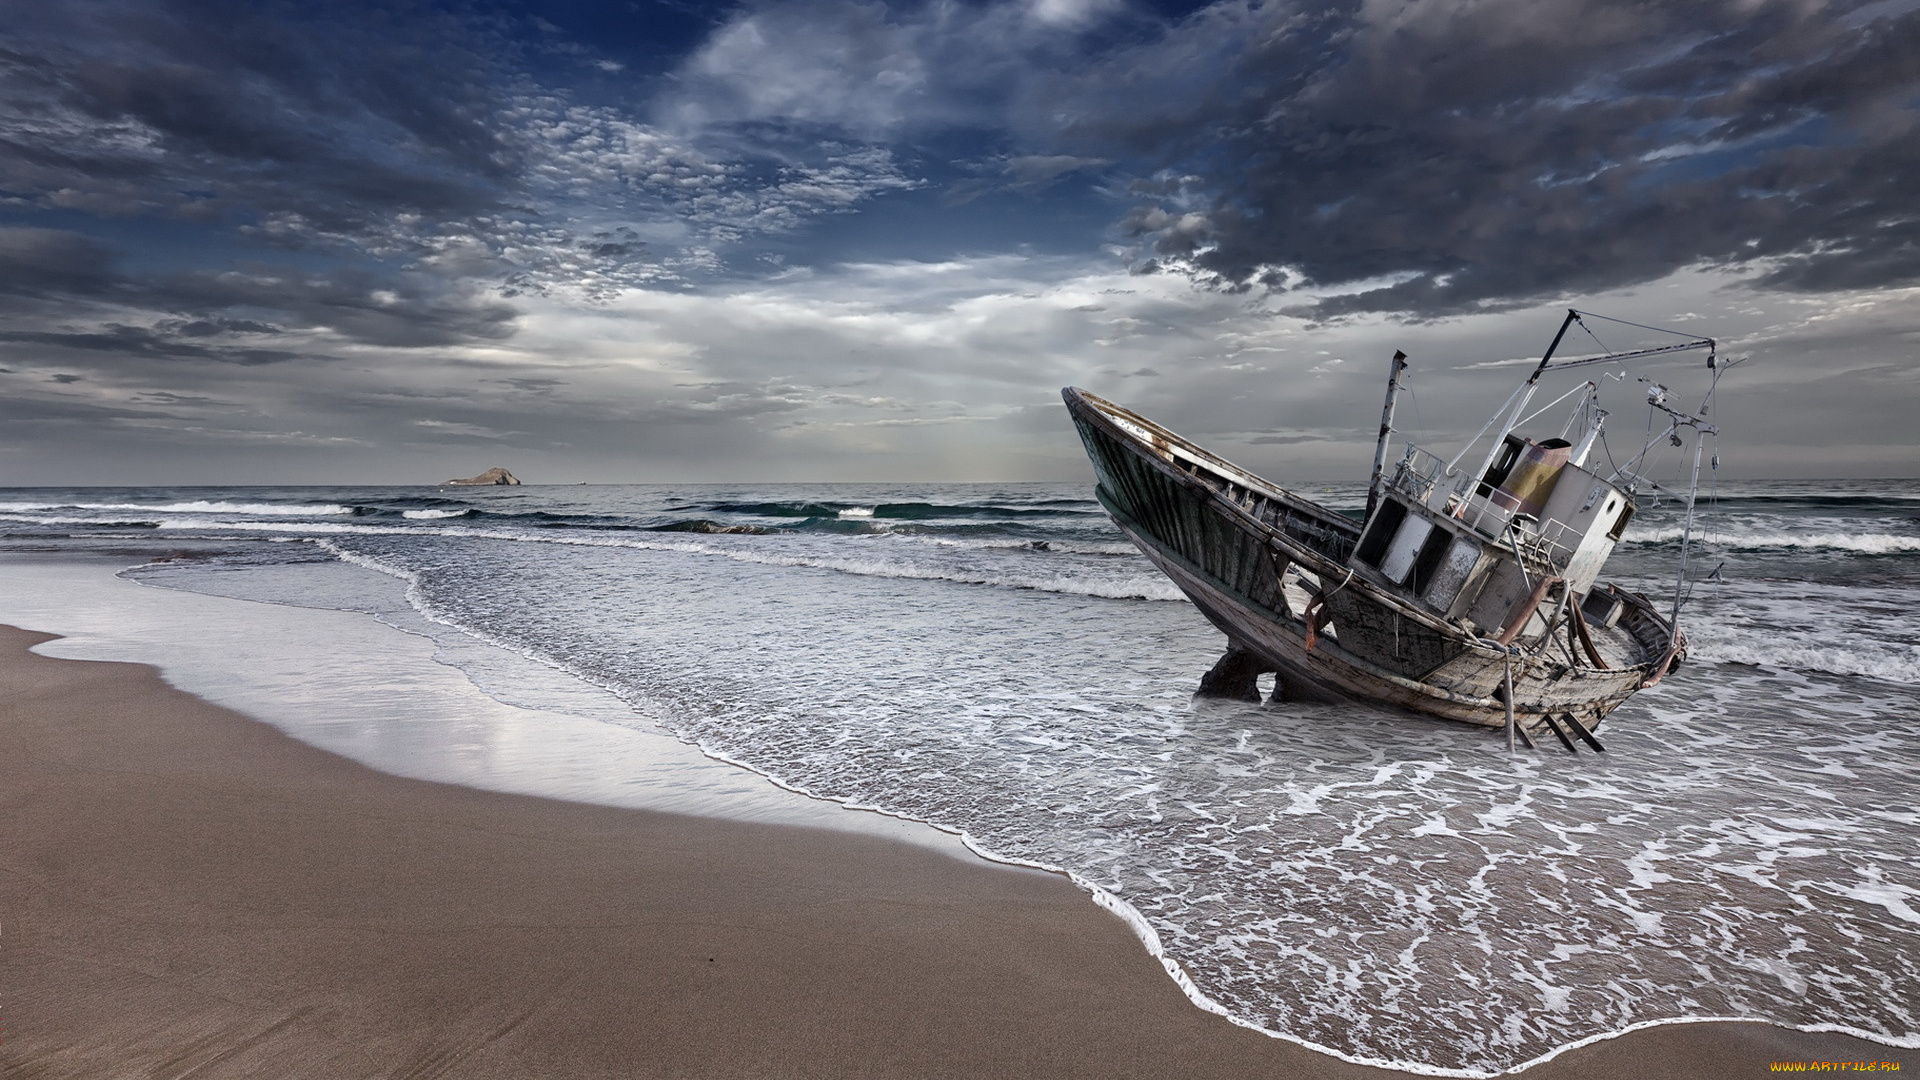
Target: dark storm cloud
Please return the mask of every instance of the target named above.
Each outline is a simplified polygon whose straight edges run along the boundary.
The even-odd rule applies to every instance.
[[[111,254],[105,246],[91,239],[74,233],[50,229],[0,226],[0,293],[22,296],[43,296],[54,293],[99,294],[115,285]]]
[[[1859,288],[1920,281],[1920,14],[1909,4],[1850,5],[1768,0],[1632,5],[1594,0],[1427,0],[1421,3],[1215,5],[1146,47],[1125,52],[1055,97],[1072,105],[1069,135],[1099,148],[1120,140],[1168,166],[1142,192],[1158,198],[1129,221],[1155,258],[1231,287],[1377,283],[1375,287],[1318,302],[1314,315],[1374,310],[1437,314],[1641,282],[1693,265],[1753,266],[1764,285],[1797,289]]]
[[[516,308],[475,288],[422,273],[381,273],[353,267],[301,273],[272,269],[173,272],[136,280],[119,273],[107,248],[89,237],[61,230],[0,227],[0,294],[23,298],[45,321],[80,322],[88,308],[106,303],[161,313],[145,328],[106,324],[91,333],[14,333],[0,340],[52,344],[58,337],[67,347],[180,358],[191,357],[246,363],[276,362],[296,357],[293,353],[253,347],[237,349],[204,345],[209,338],[282,335],[288,329],[320,329],[357,344],[422,347],[504,339],[513,332]],[[232,312],[265,313],[281,325]]]
[[[512,333],[515,310],[469,279],[504,273],[502,262],[464,224],[520,197],[523,138],[497,121],[513,79],[490,49],[484,26],[417,8],[350,4],[302,10],[282,5],[84,0],[69,4],[6,4],[7,38],[0,46],[0,208],[93,218],[92,230],[115,241],[52,228],[0,226],[0,291],[15,319],[1,339],[13,356],[60,349],[96,355],[259,365],[326,356],[309,342],[262,342],[284,331],[311,331],[344,343],[414,347],[497,340]],[[236,259],[234,243],[260,250],[316,248],[348,259],[280,264]],[[163,233],[133,223],[145,216],[190,223]]]
[[[239,346],[212,346],[186,343],[156,328],[110,324],[101,332],[0,331],[0,343],[40,347],[32,351],[63,350],[105,353],[163,360],[202,360],[247,366],[282,363],[308,358],[304,353]]]
[[[136,399],[169,405],[188,406],[207,406],[225,408],[236,407],[236,402],[202,395],[188,395],[167,391],[146,391],[135,395]]]
[[[844,213],[878,194],[915,187],[884,147],[839,141],[782,147],[732,134],[706,149],[640,121],[626,107],[577,101],[573,87],[542,84],[533,59],[563,45],[533,20],[401,0],[318,6],[203,0],[92,0],[31,6],[14,0],[0,9],[8,34],[0,44],[0,210],[86,214],[128,254],[155,233],[127,223],[155,217],[204,227],[164,260],[176,266],[230,261],[235,249],[354,260],[371,273],[407,268],[445,280],[543,296],[560,287],[597,299],[713,273],[721,266],[716,252],[746,237],[793,230],[820,216]]]
[[[164,211],[192,219],[263,215],[310,232],[358,235],[386,231],[397,214],[471,214],[497,204],[517,168],[516,150],[490,122],[500,105],[502,73],[483,51],[475,32],[446,16],[346,4],[302,11],[276,4],[80,0],[69,4],[8,4],[9,39],[0,53],[0,188],[31,204],[109,215]]]
[[[89,425],[119,421],[160,422],[184,420],[181,415],[156,409],[132,409],[111,405],[101,405],[69,397],[50,398],[46,397],[24,398],[7,395],[0,397],[0,421],[11,423],[45,423]]]
[[[1920,187],[1906,182],[1920,162],[1920,14],[1909,0],[1829,4],[1800,0],[1708,0],[1684,5],[1608,0],[1225,0],[1150,32],[1141,8],[1073,4],[1075,19],[1047,25],[1032,3],[957,5],[791,0],[744,6],[682,65],[660,109],[684,123],[785,125],[924,142],[940,131],[986,132],[994,151],[953,165],[962,177],[945,188],[950,207],[998,192],[1035,192],[1094,166],[1110,177],[1132,172],[1138,209],[1113,219],[1138,245],[1138,270],[1178,269],[1225,288],[1308,288],[1314,317],[1371,310],[1436,315],[1510,306],[1557,294],[1597,292],[1699,266],[1739,267],[1767,287],[1824,291],[1920,281]]]
[[[253,273],[200,271],[173,275],[145,285],[143,295],[150,304],[170,310],[207,313],[237,310],[273,311],[277,319],[304,328],[321,328],[358,343],[412,348],[501,339],[512,335],[517,309],[481,290],[421,274],[378,275],[363,269],[350,268],[309,275],[267,271]],[[202,331],[231,332],[257,322],[206,315],[166,324],[172,333],[198,337]]]

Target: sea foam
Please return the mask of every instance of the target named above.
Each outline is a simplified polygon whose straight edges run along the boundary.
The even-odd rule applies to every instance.
[[[23,513],[63,510],[80,510],[158,514],[232,514],[254,516],[281,516],[304,517],[353,515],[357,512],[353,507],[334,504],[307,505],[276,503],[249,503],[198,500],[185,502],[157,503],[42,503],[0,502],[0,511]]]
[[[1694,543],[1737,550],[1786,549],[1820,549],[1876,555],[1902,554],[1920,552],[1920,536],[1869,532],[1805,532],[1736,528],[1695,530]],[[1685,534],[1681,527],[1665,527],[1628,533],[1624,541],[1631,544],[1668,544],[1678,541]]]

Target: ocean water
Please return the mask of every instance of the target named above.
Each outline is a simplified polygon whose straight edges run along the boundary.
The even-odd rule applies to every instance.
[[[1357,1060],[1444,1075],[1488,1075],[1639,1024],[1742,1017],[1920,1047],[1920,481],[1749,483],[1720,488],[1695,565],[1720,574],[1694,587],[1685,614],[1692,660],[1607,720],[1604,753],[1508,752],[1499,734],[1360,707],[1196,703],[1190,694],[1223,640],[1112,527],[1083,484],[0,490],[0,549],[115,553],[142,583],[233,596],[263,591],[309,606],[374,611],[399,582],[414,620],[440,637],[441,654],[499,700],[565,712],[578,682],[609,690],[623,703],[593,719],[669,733],[798,791],[951,828],[992,857],[1062,870],[1131,921],[1195,1001],[1241,1023]],[[1671,595],[1680,508],[1645,505],[1606,576],[1657,596]],[[1358,485],[1303,485],[1297,490],[1343,509],[1360,505]],[[339,561],[374,573],[306,575],[289,568]]]

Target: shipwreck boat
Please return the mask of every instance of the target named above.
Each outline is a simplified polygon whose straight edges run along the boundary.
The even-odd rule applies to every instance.
[[[1671,406],[1666,388],[1646,380],[1647,404],[1667,422],[1625,466],[1601,468],[1592,457],[1605,418],[1596,381],[1582,382],[1558,400],[1575,399],[1560,436],[1536,441],[1517,432],[1545,373],[1694,349],[1707,350],[1711,385],[1725,368],[1710,337],[1553,363],[1563,338],[1585,313],[1570,311],[1544,356],[1476,437],[1449,461],[1410,445],[1389,474],[1384,464],[1406,356],[1395,353],[1364,518],[1357,521],[1256,476],[1126,408],[1071,386],[1062,393],[1098,475],[1097,497],[1119,527],[1228,639],[1227,652],[1202,680],[1200,693],[1258,701],[1257,676],[1275,673],[1274,700],[1380,703],[1450,720],[1508,728],[1509,741],[1551,731],[1572,751],[1577,738],[1599,751],[1594,729],[1634,692],[1657,683],[1686,656],[1686,639],[1678,628],[1704,444],[1717,430],[1704,420],[1713,386],[1694,415]],[[1679,581],[1668,613],[1643,594],[1599,581],[1604,565],[1634,516],[1636,490],[1660,486],[1635,471],[1657,446],[1682,446],[1684,433],[1694,444]],[[1462,464],[1486,440],[1476,467]]]

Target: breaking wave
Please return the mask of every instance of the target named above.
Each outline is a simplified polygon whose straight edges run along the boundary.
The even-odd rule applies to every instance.
[[[1840,641],[1699,620],[1688,628],[1691,658],[1695,661],[1716,662],[1870,678],[1905,684],[1920,684],[1920,645],[1859,639],[1850,635]]]
[[[1124,572],[1097,577],[1065,570],[1050,573],[968,568],[903,560],[775,552],[738,545],[722,545],[697,541],[644,540],[620,537],[532,536],[481,529],[457,528],[432,529],[436,535],[526,543],[544,543],[576,547],[625,548],[706,556],[765,566],[821,569],[865,577],[952,582],[957,584],[1031,590],[1108,599],[1183,602],[1187,599],[1169,580],[1149,567],[1137,573]],[[297,526],[293,523],[250,523],[248,530],[291,533],[307,532],[341,536],[409,536],[428,531],[421,528],[388,528],[342,525]],[[315,543],[338,555],[341,549],[316,535]]]
[[[705,507],[685,506],[686,510],[705,509],[714,512],[764,517],[819,518],[872,518],[919,521],[958,518],[1012,519],[1069,516],[1104,516],[1104,512],[1085,503],[1054,500],[1038,506],[1014,506],[991,504],[939,504],[924,502],[882,503],[873,505],[809,502],[718,502]]]
[[[1696,533],[1695,542],[1735,550],[1800,549],[1823,549],[1871,555],[1895,555],[1920,552],[1920,536],[1881,533],[1795,532],[1764,530],[1709,530]],[[1684,531],[1678,527],[1664,527],[1628,534],[1624,543],[1646,545],[1675,543],[1681,539]]]
[[[253,516],[308,517],[321,516],[346,516],[361,513],[357,507],[334,504],[244,503],[203,500],[157,504],[137,503],[38,503],[8,502],[0,503],[0,512],[26,513],[73,510],[162,514],[233,514]]]

